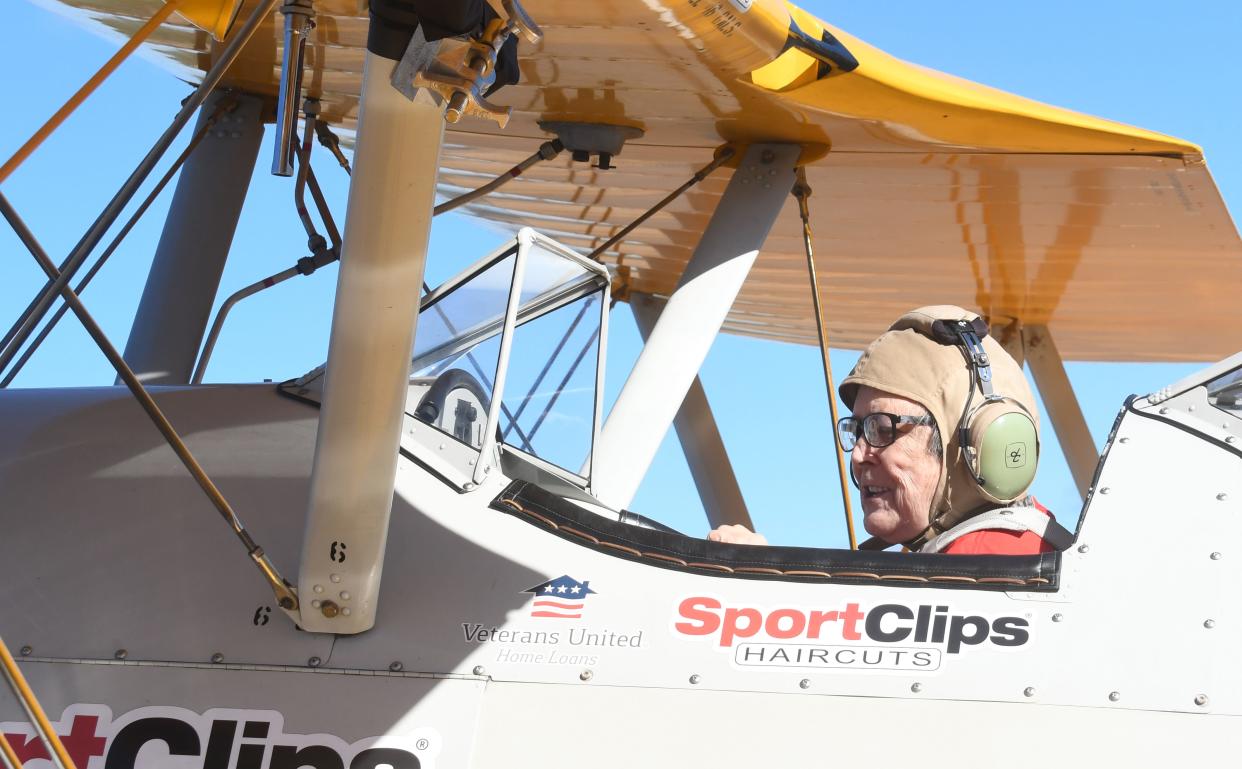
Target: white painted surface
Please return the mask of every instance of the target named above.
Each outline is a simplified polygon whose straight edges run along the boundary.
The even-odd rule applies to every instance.
[[[443,129],[442,108],[420,100],[408,101],[388,83],[393,62],[367,53],[363,93],[329,351],[299,583],[302,627],[321,632],[356,633],[372,627],[383,564],[396,463],[407,391],[408,369],[421,291]],[[312,602],[333,600],[340,613],[330,618]]]

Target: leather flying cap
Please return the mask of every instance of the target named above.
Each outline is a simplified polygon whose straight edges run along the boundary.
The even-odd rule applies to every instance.
[[[913,400],[926,408],[934,420],[944,444],[939,483],[930,510],[928,530],[914,541],[919,547],[924,540],[995,504],[975,482],[961,450],[957,426],[964,412],[984,401],[976,382],[971,402],[967,405],[973,374],[960,346],[936,339],[943,325],[935,322],[964,320],[979,328],[984,328],[977,314],[955,306],[940,305],[918,308],[903,315],[883,334],[868,346],[848,376],[840,384],[839,393],[846,406],[852,409],[859,387],[863,385]],[[981,343],[990,361],[994,392],[1027,408],[1038,430],[1038,417],[1034,398],[1021,367],[991,336],[984,336]]]

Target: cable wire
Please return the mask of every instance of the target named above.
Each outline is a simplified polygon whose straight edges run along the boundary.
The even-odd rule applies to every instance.
[[[837,460],[842,500],[850,549],[858,550],[846,473],[846,458],[835,433],[839,417],[836,403],[835,390],[829,352],[829,346],[813,254],[811,226],[808,201],[812,191],[806,179],[804,167],[798,167],[797,178],[792,193],[798,202],[803,228],[803,238],[807,261],[819,343],[821,353],[831,421],[830,432]]]

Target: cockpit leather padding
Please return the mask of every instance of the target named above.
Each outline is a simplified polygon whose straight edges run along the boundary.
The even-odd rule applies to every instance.
[[[1060,552],[1016,556],[928,554],[726,544],[615,522],[583,509],[527,481],[512,481],[490,507],[543,527],[568,540],[608,554],[665,568],[714,575],[787,581],[951,587],[968,589],[1055,592],[1059,587]]]

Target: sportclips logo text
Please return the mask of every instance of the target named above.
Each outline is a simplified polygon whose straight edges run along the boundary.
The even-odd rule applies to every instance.
[[[988,644],[998,647],[1018,647],[1029,641],[1028,620],[1008,615],[991,619],[982,616],[951,614],[948,606],[883,604],[864,609],[856,602],[834,609],[777,608],[770,611],[750,606],[729,606],[712,597],[696,596],[681,600],[673,632],[686,636],[711,636],[719,646],[734,649],[734,662],[741,666],[794,667],[887,670],[938,670],[943,652],[951,655],[960,653],[964,647]]]
[[[113,719],[111,710],[103,705],[79,704],[66,708],[60,722],[52,725],[78,769],[336,769],[425,769],[432,766],[440,748],[438,735],[427,729],[400,736],[373,737],[350,743],[329,734],[284,734],[282,714],[272,711],[213,709],[202,715],[181,708],[161,706],[139,708]],[[40,769],[52,766],[45,748],[28,723],[0,723],[0,732],[4,733],[25,768]]]

